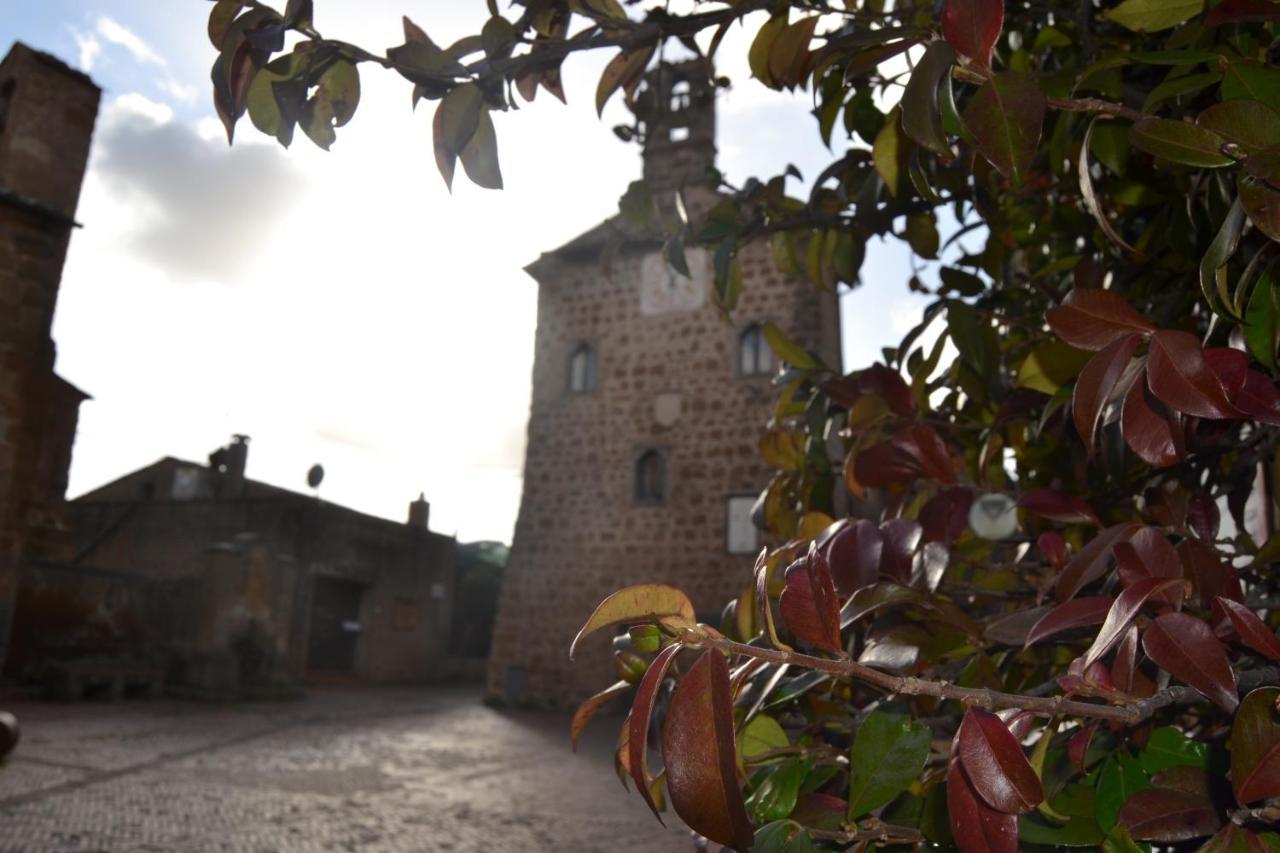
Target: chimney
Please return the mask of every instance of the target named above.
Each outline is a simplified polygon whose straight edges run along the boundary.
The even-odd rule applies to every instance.
[[[409,505],[409,511],[407,525],[416,529],[427,530],[429,527],[429,518],[430,504],[425,498],[425,493],[420,493],[419,497]]]
[[[216,487],[215,492],[219,498],[236,498],[244,496],[249,436],[240,434],[234,434],[231,443],[209,454],[209,466],[215,476]]]

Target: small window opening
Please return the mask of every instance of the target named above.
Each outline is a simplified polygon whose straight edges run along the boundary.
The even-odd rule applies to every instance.
[[[688,80],[678,80],[672,86],[670,92],[669,111],[672,113],[679,113],[689,108],[691,101],[691,88]]]
[[[669,138],[671,142],[682,142],[688,140],[690,135],[690,131],[688,127],[674,127],[670,129],[670,134]]]
[[[574,351],[570,360],[570,390],[574,392],[584,392],[594,390],[597,385],[597,358],[594,349],[585,343],[579,345]]]
[[[762,326],[754,324],[745,329],[739,337],[738,360],[738,368],[741,375],[762,375],[772,373],[775,365],[773,354],[764,335]]]
[[[666,462],[662,453],[655,449],[648,449],[641,454],[635,463],[635,499],[641,503],[662,503],[666,497]]]

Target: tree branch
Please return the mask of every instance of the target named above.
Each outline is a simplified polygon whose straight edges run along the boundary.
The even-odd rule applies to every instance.
[[[1067,716],[1091,718],[1136,725],[1167,706],[1205,700],[1200,693],[1189,687],[1170,687],[1126,706],[1114,706],[1075,700],[1064,697],[1041,697],[976,688],[966,688],[946,682],[891,675],[847,659],[830,659],[743,644],[721,637],[687,636],[689,644],[712,645],[725,651],[778,664],[789,664],[851,678],[893,694],[912,696],[931,696],[992,709],[1019,709],[1045,716]],[[1280,683],[1280,667],[1268,667],[1241,674],[1238,680],[1242,689]]]

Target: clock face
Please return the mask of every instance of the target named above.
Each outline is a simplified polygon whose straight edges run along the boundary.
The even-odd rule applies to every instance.
[[[686,276],[671,267],[660,252],[649,254],[642,260],[640,285],[641,311],[646,316],[697,310],[706,303],[710,281],[710,255],[706,250],[694,248],[685,252],[690,275]]]

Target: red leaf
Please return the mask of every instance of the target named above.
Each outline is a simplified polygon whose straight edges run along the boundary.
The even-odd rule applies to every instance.
[[[833,831],[839,831],[845,821],[849,808],[848,802],[841,797],[820,793],[800,794],[790,818],[804,826]]]
[[[631,685],[625,681],[619,681],[583,702],[576,710],[571,721],[571,747],[576,752],[576,746],[580,735],[590,720],[610,701],[630,689]]]
[[[826,556],[836,590],[842,598],[846,598],[855,591],[876,581],[880,565],[884,539],[879,529],[870,521],[862,519],[846,527],[832,537],[826,546]]]
[[[1185,582],[1180,578],[1173,579],[1163,578],[1143,578],[1122,591],[1113,604],[1096,638],[1083,659],[1086,667],[1099,659],[1111,649],[1136,616],[1141,606],[1154,596],[1169,590],[1183,588]]]
[[[992,807],[1006,814],[1023,814],[1043,801],[1043,790],[1040,780],[1024,754],[1020,745],[1004,722],[994,714],[979,708],[970,708],[966,713],[957,732],[957,744],[959,760],[979,797]]]
[[[1134,685],[1134,678],[1137,671],[1137,658],[1139,633],[1137,625],[1130,625],[1121,641],[1111,668],[1111,679],[1114,686],[1123,693],[1130,693]]]
[[[1238,577],[1234,569],[1222,562],[1214,549],[1204,543],[1193,540],[1183,540],[1176,549],[1183,566],[1184,577],[1191,580],[1197,591],[1200,607],[1208,608],[1217,596],[1223,596],[1236,601],[1243,601],[1243,591]]]
[[[1118,822],[1127,828],[1134,839],[1160,841],[1184,841],[1213,834],[1221,825],[1221,820],[1212,802],[1205,797],[1166,788],[1151,788],[1132,794],[1120,810]]]
[[[1235,401],[1236,406],[1247,415],[1259,421],[1272,425],[1280,425],[1280,393],[1273,382],[1264,374],[1259,371],[1250,369],[1247,373],[1242,389]]]
[[[915,403],[910,388],[898,372],[882,364],[875,364],[863,370],[824,384],[823,391],[835,402],[850,409],[864,396],[870,394],[880,397],[894,414],[905,417],[915,414]]]
[[[778,602],[783,622],[796,638],[818,649],[835,653],[841,651],[839,603],[827,560],[815,547],[811,547],[809,554],[793,563],[784,573],[785,587]]]
[[[1066,524],[1086,523],[1101,527],[1101,523],[1091,506],[1082,498],[1049,488],[1038,488],[1024,493],[1018,501],[1019,506],[1037,515]]]
[[[1253,650],[1274,661],[1280,661],[1280,641],[1272,630],[1251,610],[1240,602],[1220,596],[1215,600],[1224,610],[1242,641]]]
[[[880,573],[888,578],[905,585],[909,583],[913,565],[913,556],[920,543],[922,535],[922,526],[911,519],[891,519],[881,525],[880,530],[883,536],[884,546],[880,568]]]
[[[1081,726],[1068,742],[1067,750],[1069,758],[1074,766],[1082,773],[1087,771],[1087,757],[1089,746],[1100,724],[1096,721],[1089,724]]]
[[[1105,574],[1113,546],[1118,542],[1127,540],[1140,526],[1133,523],[1124,523],[1103,530],[1078,552],[1059,576],[1056,587],[1056,598],[1059,603],[1069,600],[1083,587]]]
[[[978,795],[953,749],[947,780],[947,802],[951,828],[956,844],[961,853],[1018,853],[1018,815],[1001,813],[984,803]]]
[[[942,29],[946,41],[961,55],[968,58],[976,65],[983,68],[989,68],[992,50],[1002,30],[1004,17],[1003,0],[947,0],[943,8]]]
[[[1234,711],[1238,703],[1235,677],[1223,646],[1206,623],[1185,613],[1171,612],[1160,615],[1143,634],[1143,648],[1148,657],[1160,667],[1206,696],[1228,712]]]
[[[716,843],[747,852],[753,843],[753,830],[745,809],[736,773],[734,724],[727,663],[719,651],[713,648],[705,650],[680,681],[671,699],[662,733],[662,752],[667,774],[667,787],[674,810],[692,830]]]
[[[1121,416],[1121,431],[1126,444],[1141,460],[1154,467],[1166,467],[1179,463],[1185,456],[1185,439],[1180,415],[1169,411],[1157,401],[1152,398],[1143,382],[1135,382],[1126,395]]]
[[[1089,351],[1100,351],[1117,340],[1133,334],[1148,335],[1156,328],[1122,298],[1104,289],[1077,289],[1070,291],[1061,305],[1051,309],[1045,315],[1052,332],[1072,346]]]
[[[955,465],[949,450],[936,431],[931,427],[924,425],[909,425],[900,429],[895,437],[895,441],[917,458],[924,473],[931,478],[945,484],[954,484],[957,478]]]
[[[1114,340],[1092,357],[1082,370],[1073,391],[1072,404],[1073,420],[1078,434],[1091,455],[1098,421],[1105,406],[1113,394],[1141,339],[1137,334],[1126,334]]]
[[[1189,333],[1171,330],[1159,330],[1152,335],[1147,364],[1147,379],[1152,394],[1174,410],[1195,416],[1214,419],[1238,418],[1242,413],[1231,404],[1221,382],[1205,360],[1204,353],[1197,338]]]
[[[1280,721],[1277,717],[1276,704],[1280,699],[1280,688],[1264,687],[1253,690],[1245,697],[1234,720],[1228,744],[1231,754],[1231,772],[1233,788],[1238,802],[1243,805],[1264,799],[1280,796]]]
[[[1224,0],[1204,18],[1203,26],[1207,31],[1226,23],[1235,23],[1280,20],[1280,7],[1270,0]]]
[[[1065,564],[1067,555],[1065,541],[1061,533],[1057,531],[1049,531],[1041,534],[1037,539],[1037,546],[1046,561],[1052,566],[1059,569]]]
[[[1109,596],[1075,598],[1059,605],[1042,617],[1031,629],[1027,637],[1026,646],[1068,629],[1101,624],[1111,609],[1114,599]]]
[[[875,445],[859,452],[854,462],[854,476],[857,482],[865,486],[884,488],[910,483],[923,473],[915,456],[905,450],[894,441],[890,440]]]
[[[924,542],[941,542],[949,546],[967,529],[969,512],[974,498],[972,489],[966,487],[955,487],[944,490],[929,500],[921,509],[918,519],[923,529]]]
[[[1216,539],[1220,523],[1220,511],[1216,502],[1210,494],[1204,491],[1197,491],[1189,498],[1187,510],[1187,522],[1195,536],[1205,542],[1211,542]]]
[[[660,651],[648,668],[637,689],[632,708],[627,721],[627,757],[624,763],[639,791],[655,815],[662,822],[658,807],[652,797],[650,784],[653,778],[648,771],[646,750],[648,729],[658,691],[673,658],[682,646],[675,644]]]
[[[1249,356],[1242,351],[1231,348],[1209,348],[1204,350],[1204,357],[1210,368],[1218,378],[1224,389],[1229,400],[1234,401],[1243,387],[1249,367]]]

